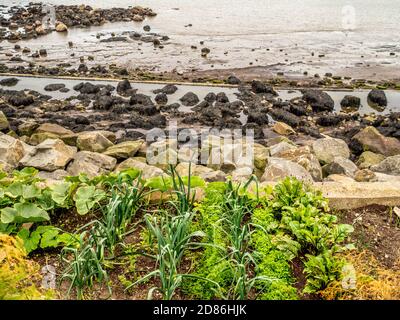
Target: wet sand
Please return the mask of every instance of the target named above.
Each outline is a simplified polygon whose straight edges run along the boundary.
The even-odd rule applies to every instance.
[[[81,28],[71,28],[67,34],[53,33],[39,38],[20,42],[21,47],[29,47],[32,52],[44,48],[48,50],[48,56],[34,59],[21,55],[25,61],[53,67],[62,62],[77,66],[81,57],[93,56],[95,61],[86,61],[88,66],[116,64],[133,72],[161,73],[172,79],[183,76],[190,79],[197,77],[219,78],[234,73],[245,80],[257,79],[270,79],[280,75],[288,79],[308,79],[317,74],[322,76],[326,73],[359,79],[400,81],[399,34],[394,30],[399,18],[393,13],[400,12],[400,5],[385,0],[379,6],[373,1],[350,1],[356,9],[356,28],[351,31],[345,31],[341,25],[341,8],[349,2],[339,1],[333,5],[322,1],[317,6],[314,0],[306,0],[298,12],[292,12],[293,2],[250,1],[244,5],[235,0],[229,6],[225,0],[217,2],[208,0],[202,3],[195,1],[156,1],[146,0],[136,4],[150,7],[159,14],[142,22],[109,23],[99,27]],[[106,43],[100,42],[112,35],[124,36],[129,32],[147,33],[142,30],[144,25],[151,25],[151,32],[170,37],[161,48],[155,48],[153,44],[134,40]],[[13,43],[1,42],[0,63],[15,66],[27,64],[10,62],[10,55],[16,55]],[[128,1],[118,0],[111,2],[85,1],[98,7],[128,6]],[[206,58],[201,56],[201,48],[211,49]],[[68,41],[74,42],[74,48],[68,48]],[[66,2],[79,5],[80,1],[70,1]],[[386,13],[387,21],[381,19]]]

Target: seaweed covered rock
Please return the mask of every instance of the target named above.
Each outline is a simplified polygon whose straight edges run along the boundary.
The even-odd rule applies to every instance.
[[[374,104],[382,107],[386,107],[387,105],[387,98],[385,92],[382,90],[374,89],[370,91],[370,92],[368,95],[368,101],[372,104]]]
[[[347,95],[342,99],[341,104],[342,109],[349,110],[357,110],[360,108],[361,104],[361,99],[358,97],[350,95]]]
[[[305,89],[307,90],[303,90],[303,95],[302,99],[306,101],[307,103],[311,105],[312,109],[316,112],[327,111],[333,111],[334,107],[334,101],[326,92],[319,90],[309,89]]]

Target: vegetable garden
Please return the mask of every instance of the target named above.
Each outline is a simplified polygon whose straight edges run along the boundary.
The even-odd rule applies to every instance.
[[[351,243],[352,225],[341,223],[320,193],[295,179],[287,178],[274,186],[262,187],[253,179],[244,184],[217,182],[207,183],[196,176],[180,177],[171,165],[169,178],[157,177],[143,181],[140,171],[133,169],[89,179],[84,175],[66,178],[62,183],[50,184],[38,178],[36,169],[26,168],[11,175],[0,173],[0,299],[234,299],[273,300],[313,299],[353,299],[398,298],[400,279],[398,268],[385,269],[376,263],[373,271],[364,268],[373,257]],[[47,265],[54,266],[54,286],[45,286],[40,268]]]

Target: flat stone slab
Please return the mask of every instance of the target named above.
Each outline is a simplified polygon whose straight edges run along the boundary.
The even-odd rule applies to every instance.
[[[334,209],[352,209],[359,208],[371,205],[400,206],[400,182],[362,182],[356,183],[319,182],[321,183],[314,183],[314,187],[320,190],[327,199],[329,199],[329,206]]]

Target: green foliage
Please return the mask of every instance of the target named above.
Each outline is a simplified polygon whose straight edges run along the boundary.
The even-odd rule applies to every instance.
[[[1,210],[1,222],[5,224],[14,223],[37,222],[49,221],[50,218],[47,212],[36,205],[32,203],[28,203],[22,202],[24,203],[15,203],[13,207],[8,207]]]
[[[165,300],[171,300],[176,290],[181,284],[184,275],[179,273],[179,267],[184,255],[185,251],[190,248],[192,238],[197,237],[202,237],[203,233],[199,232],[191,233],[189,231],[193,215],[190,211],[183,214],[171,217],[166,213],[159,218],[155,216],[147,215],[145,217],[146,224],[152,236],[155,237],[157,245],[156,256],[156,269],[126,288],[126,289],[143,282],[150,278],[157,277],[160,281],[160,286],[150,289],[148,298],[152,298],[152,294],[156,291],[161,292]]]
[[[102,284],[106,283],[108,285],[108,275],[104,267],[104,259],[106,244],[105,246],[106,239],[100,235],[96,227],[96,223],[93,223],[93,228],[86,230],[79,235],[79,247],[65,247],[62,252],[62,259],[68,266],[65,270],[61,278],[61,281],[68,279],[70,284],[68,291],[68,295],[75,287],[78,300],[84,298],[84,288],[92,288],[95,282]],[[111,288],[108,286],[110,292],[111,295]]]
[[[71,234],[62,232],[63,231],[52,226],[40,226],[35,230],[31,232],[28,230],[23,228],[18,232],[17,236],[23,240],[24,245],[25,249],[28,254],[33,251],[39,248],[43,249],[50,248],[54,248],[64,246],[73,246],[77,244],[77,240],[75,236]]]
[[[274,217],[278,220],[280,228],[285,235],[276,237],[273,241],[279,250],[287,252],[289,258],[293,258],[300,254],[306,255],[307,261],[304,263],[307,282],[304,293],[314,293],[323,288],[333,280],[337,280],[340,276],[340,272],[337,267],[342,264],[334,254],[352,247],[349,245],[342,245],[354,229],[351,225],[337,224],[337,217],[328,213],[329,209],[327,203],[322,197],[320,192],[313,191],[303,186],[298,180],[288,178],[276,186],[273,195],[274,196],[272,206]]]
[[[268,287],[264,288],[261,295],[256,299],[263,300],[298,300],[298,296],[297,291],[292,285],[288,285],[285,281],[278,280],[270,283]]]
[[[206,197],[196,208],[200,215],[196,227],[206,232],[208,242],[213,245],[204,249],[197,262],[194,263],[195,274],[219,283],[217,287],[192,279],[184,287],[187,293],[197,298],[206,299],[215,298],[246,299],[253,288],[257,290],[257,299],[298,299],[297,291],[293,285],[295,281],[292,269],[292,259],[306,255],[305,269],[307,284],[304,292],[309,293],[316,292],[340,276],[340,262],[334,254],[350,247],[343,244],[353,230],[352,226],[337,224],[337,217],[330,214],[327,202],[320,193],[309,189],[296,179],[288,178],[278,184],[261,199],[248,195],[246,188],[250,185],[250,181],[244,186],[235,186],[231,183],[210,184],[206,189]]]
[[[91,211],[95,206],[99,204],[100,201],[104,199],[106,195],[105,192],[99,189],[94,186],[83,186],[78,188],[73,198],[74,199],[77,211],[79,214],[84,215]]]
[[[124,281],[128,288],[155,278],[157,285],[149,290],[149,298],[156,290],[162,293],[164,299],[172,299],[180,288],[189,296],[202,299],[246,299],[254,296],[258,299],[298,299],[298,294],[293,285],[295,281],[292,269],[292,260],[303,261],[307,282],[304,293],[315,293],[340,278],[343,262],[337,254],[352,247],[345,242],[354,229],[351,225],[338,224],[337,217],[329,213],[328,203],[320,193],[312,190],[293,178],[286,179],[267,191],[261,199],[257,193],[247,191],[253,180],[243,185],[237,185],[230,181],[205,184],[201,178],[191,176],[181,177],[172,166],[170,170],[171,177],[156,177],[143,182],[139,170],[132,170],[100,176],[90,179],[85,175],[67,178],[62,182],[48,187],[37,176],[37,170],[29,168],[13,172],[11,177],[0,172],[0,233],[18,233],[18,237],[22,239],[27,253],[36,250],[64,246],[61,257],[67,266],[61,279],[69,281],[69,292],[75,288],[78,298],[83,298],[85,289],[93,287],[94,283],[106,284],[110,290],[107,269],[120,251],[116,247],[125,247],[124,238],[135,229],[133,223],[138,211],[145,208],[146,190],[167,192],[171,199],[166,206],[145,215],[147,244],[140,249],[156,261],[156,269],[134,282]],[[97,218],[78,230],[76,235],[65,233],[52,226],[34,225],[31,232],[20,227],[22,223],[32,222],[38,224],[49,221],[58,210],[74,209],[82,215],[94,212]],[[195,191],[197,187],[205,188],[205,198],[199,203],[195,203]],[[182,273],[182,263],[191,257],[190,273]]]
[[[227,252],[227,239],[223,229],[223,222],[222,218],[223,212],[223,203],[225,200],[226,183],[222,182],[214,182],[208,184],[205,190],[205,197],[201,203],[196,204],[197,220],[194,226],[195,230],[200,230],[205,232],[204,242],[210,245],[204,247],[204,251],[194,259],[194,264],[195,274],[199,278],[188,278],[184,279],[183,286],[185,293],[195,298],[205,299],[220,298],[225,296],[229,287],[232,282],[233,276],[229,261],[225,259]],[[214,284],[218,283],[218,290]],[[211,282],[203,279],[209,279]]]
[[[106,284],[111,295],[111,288],[108,282],[109,278],[106,269],[106,261],[113,259],[116,246],[122,243],[124,237],[128,232],[128,228],[132,220],[140,206],[144,196],[144,188],[142,182],[138,179],[134,181],[138,176],[123,173],[109,180],[103,180],[105,185],[111,186],[111,197],[107,205],[102,209],[103,215],[100,220],[95,220],[84,226],[79,236],[79,246],[75,247],[67,246],[63,249],[62,257],[67,266],[63,273],[62,280],[68,279],[70,283],[68,294],[75,287],[78,299],[84,298],[84,289],[92,287],[95,282],[102,284]],[[84,192],[84,196],[80,195],[82,203],[89,198],[93,200],[96,196],[91,191],[93,186],[87,186]]]
[[[304,271],[307,275],[308,280],[304,290],[305,293],[314,293],[318,291],[327,287],[329,283],[330,283],[341,278],[342,270],[345,263],[342,259],[339,259],[333,256],[332,251],[327,250],[317,256],[307,255],[306,254],[307,260],[304,264],[305,266]]]
[[[74,190],[74,185],[67,183],[56,184],[50,187],[43,184],[37,176],[38,171],[32,168],[25,168],[22,170],[13,172],[12,177],[3,177],[0,181],[0,205],[1,223],[6,224],[18,224],[30,222],[40,222],[49,221],[50,217],[49,213],[57,208],[66,208],[70,207],[69,198]]]

